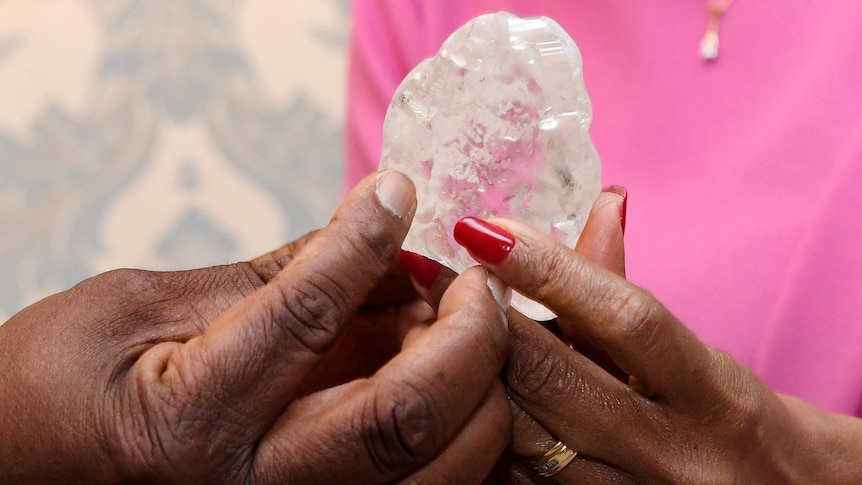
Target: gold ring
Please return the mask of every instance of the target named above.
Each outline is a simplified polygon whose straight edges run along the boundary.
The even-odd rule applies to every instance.
[[[575,457],[577,453],[559,440],[551,449],[541,454],[534,456],[530,461],[531,466],[540,476],[549,477],[555,475],[568,465]]]

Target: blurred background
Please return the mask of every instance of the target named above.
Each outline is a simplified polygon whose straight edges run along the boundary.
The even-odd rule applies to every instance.
[[[345,0],[0,0],[0,324],[22,307],[91,275],[113,268],[181,269],[251,258],[325,223],[341,197],[343,130],[349,9]]]

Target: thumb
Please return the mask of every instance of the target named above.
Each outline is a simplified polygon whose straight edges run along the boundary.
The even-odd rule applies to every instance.
[[[627,197],[627,191],[623,186],[614,185],[602,191],[593,206],[588,219],[576,247],[577,252],[618,275],[625,277],[625,256],[623,236],[624,232]]]
[[[393,262],[410,225],[416,205],[414,186],[403,174],[387,171],[367,177],[343,202],[327,227],[318,232],[290,264],[267,284],[220,316],[203,334],[183,344],[167,343],[154,346],[136,363],[138,383],[162,392],[149,392],[151,396],[170,395],[170,403],[153,402],[155,415],[171,414],[173,408],[194,409],[202,429],[210,429],[217,434],[225,420],[237,426],[241,440],[256,439],[268,429],[296,394],[299,384],[337,339],[344,325],[357,310]]]

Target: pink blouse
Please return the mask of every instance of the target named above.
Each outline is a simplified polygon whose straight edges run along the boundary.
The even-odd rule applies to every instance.
[[[505,10],[523,16],[548,15],[563,25],[582,49],[586,84],[594,105],[593,138],[603,163],[603,182],[624,184],[629,190],[626,240],[629,279],[650,290],[707,343],[722,348],[763,377],[777,391],[799,396],[832,411],[862,415],[862,193],[857,188],[862,180],[862,2],[855,0],[736,0],[722,21],[720,58],[711,64],[698,58],[698,42],[706,29],[707,17],[704,1],[556,0],[354,0],[347,149],[347,186],[351,186],[379,164],[383,115],[399,82],[421,59],[433,55],[449,34],[477,14]]]

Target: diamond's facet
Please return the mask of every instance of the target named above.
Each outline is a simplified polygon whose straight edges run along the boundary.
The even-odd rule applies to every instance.
[[[573,248],[600,189],[600,161],[588,133],[593,110],[582,77],[580,51],[565,31],[554,21],[546,17],[524,19],[504,12],[477,17],[451,35],[434,58],[423,61],[405,78],[395,94],[386,116],[381,167],[400,170],[410,177],[417,187],[418,209],[403,248],[427,256],[459,272],[476,263],[452,238],[452,227],[462,217],[470,215],[485,218],[499,216],[517,220],[549,234]],[[515,294],[512,305],[526,315],[541,321],[554,315],[541,306]]]

